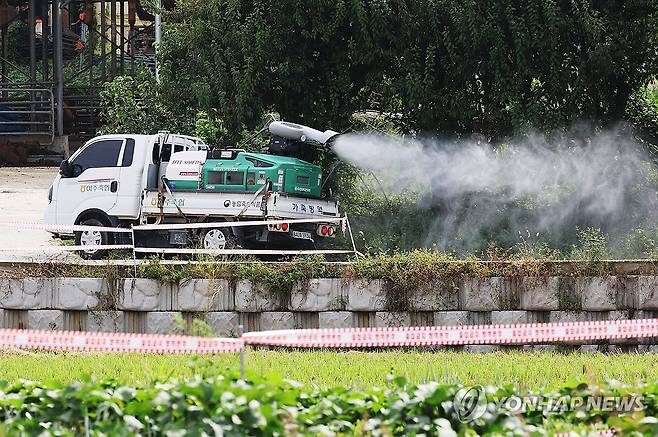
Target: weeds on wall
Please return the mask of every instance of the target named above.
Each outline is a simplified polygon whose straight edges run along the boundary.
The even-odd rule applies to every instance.
[[[324,278],[381,280],[386,290],[387,307],[391,309],[406,307],[411,293],[420,294],[440,291],[445,294],[456,293],[464,279],[502,276],[522,281],[532,278],[538,281],[553,276],[603,276],[615,273],[615,264],[606,260],[610,254],[606,237],[600,230],[588,228],[579,231],[579,244],[572,246],[568,257],[576,261],[566,261],[554,251],[540,245],[534,245],[530,236],[522,241],[518,250],[511,252],[491,249],[486,259],[474,257],[458,258],[451,254],[426,249],[392,254],[381,254],[351,259],[347,262],[329,262],[321,255],[293,258],[274,263],[263,262],[252,258],[243,258],[222,262],[216,258],[199,256],[188,262],[177,264],[166,263],[156,257],[141,262],[136,269],[130,265],[76,265],[56,263],[30,264],[18,264],[0,273],[0,277],[22,278],[29,277],[55,278],[60,277],[92,277],[109,279],[108,295],[99,296],[99,306],[94,310],[108,310],[116,308],[123,283],[120,278],[143,278],[157,280],[170,285],[180,285],[191,279],[224,279],[230,281],[232,287],[240,280],[248,280],[262,286],[264,291],[285,300],[295,289],[306,290],[308,281],[313,278]],[[638,229],[636,235],[627,243],[651,248],[658,235]],[[644,263],[638,273],[655,275],[656,265]]]
[[[142,278],[155,279],[168,284],[178,284],[190,279],[226,279],[230,281],[247,280],[264,285],[269,291],[279,294],[289,294],[295,285],[315,277],[336,277],[336,268],[326,263],[324,256],[311,256],[307,257],[300,257],[279,263],[269,263],[246,259],[218,264],[215,259],[209,257],[197,258],[196,262],[175,265],[165,264],[157,257],[150,258],[146,263],[140,264],[137,276]]]
[[[203,313],[196,313],[186,320],[181,315],[176,315],[174,320],[175,328],[174,332],[171,334],[201,337],[215,337],[216,335],[206,321]]]

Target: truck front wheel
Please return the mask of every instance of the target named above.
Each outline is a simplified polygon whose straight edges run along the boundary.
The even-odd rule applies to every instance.
[[[75,243],[79,246],[98,246],[111,244],[109,232],[91,231],[84,231],[82,232],[75,232]],[[84,250],[79,253],[82,258],[89,259],[101,259],[105,254],[107,250],[91,249],[89,250]],[[86,226],[94,226],[103,227],[106,225],[99,220],[94,218],[89,218],[78,224]]]

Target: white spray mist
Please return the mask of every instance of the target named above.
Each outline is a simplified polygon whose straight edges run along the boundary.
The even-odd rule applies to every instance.
[[[506,229],[553,233],[561,244],[559,234],[573,232],[575,226],[594,226],[603,228],[606,232],[620,235],[635,226],[655,223],[658,216],[656,187],[648,183],[645,171],[648,159],[629,134],[620,130],[590,134],[578,140],[568,136],[550,140],[538,134],[495,148],[489,144],[471,141],[449,142],[406,140],[380,135],[347,134],[338,138],[333,149],[341,159],[361,169],[374,172],[382,181],[385,190],[395,193],[409,191],[420,192],[423,205],[440,205],[427,234],[427,244],[436,243],[442,247],[470,250],[482,242],[482,236],[505,223]],[[523,202],[526,209],[510,208]]]

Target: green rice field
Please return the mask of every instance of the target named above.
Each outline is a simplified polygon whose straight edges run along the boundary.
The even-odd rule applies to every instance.
[[[553,389],[573,381],[593,382],[615,380],[628,384],[658,380],[658,354],[596,354],[507,351],[480,354],[449,351],[430,352],[422,351],[339,352],[331,351],[300,352],[296,351],[248,350],[245,355],[247,376],[277,379],[289,379],[321,387],[340,386],[368,387],[386,384],[387,375],[405,376],[412,383],[431,381],[446,383],[496,385],[513,384],[520,389]],[[0,380],[12,382],[22,379],[44,382],[67,383],[77,381],[114,379],[122,383],[140,386],[156,381],[191,378],[196,374],[211,376],[239,371],[239,357],[236,353],[201,356],[184,355],[79,353],[75,352],[29,352],[17,351],[0,353]]]

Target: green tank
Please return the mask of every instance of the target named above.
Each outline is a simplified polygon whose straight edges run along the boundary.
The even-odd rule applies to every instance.
[[[330,130],[323,132],[305,126],[279,121],[273,121],[267,127],[271,135],[270,140],[266,147],[267,153],[252,153],[236,149],[197,150],[173,152],[167,168],[165,177],[168,187],[172,190],[201,190],[206,191],[255,193],[269,183],[273,192],[280,192],[302,197],[317,198],[321,197],[322,178],[320,167],[310,163],[314,158],[316,149],[331,150],[333,142],[339,134]]]
[[[305,197],[319,198],[321,194],[322,178],[320,167],[293,157],[245,152],[232,150],[211,151],[203,165],[199,188],[208,191],[256,192],[267,183],[271,181],[272,191],[299,195]]]

